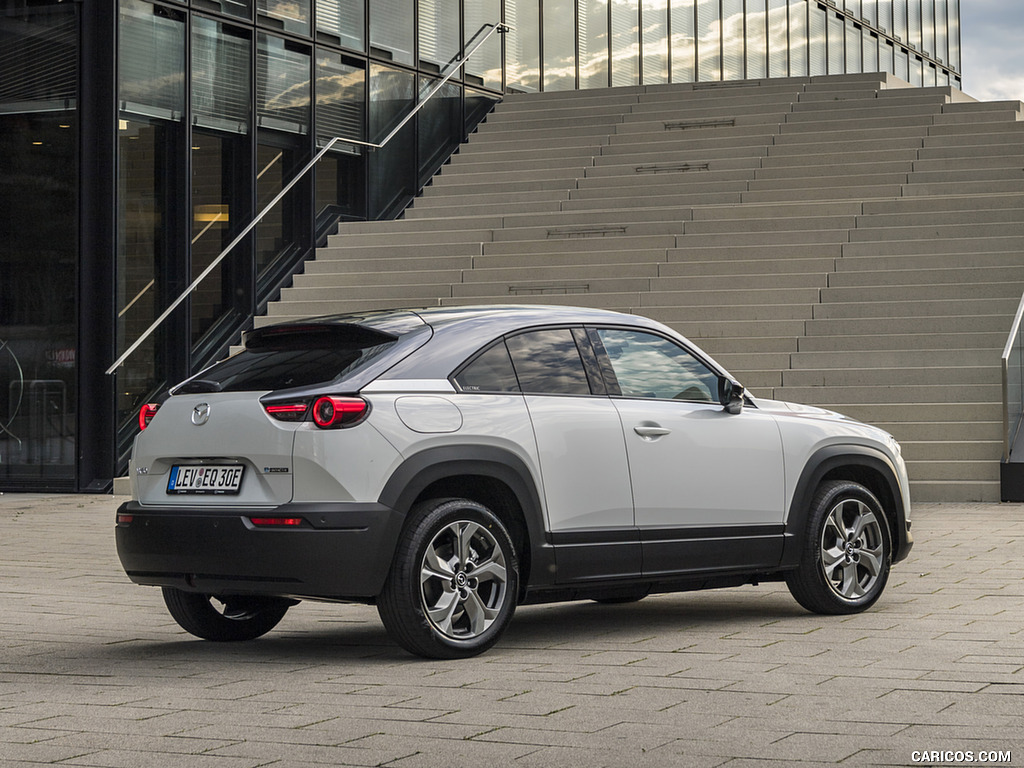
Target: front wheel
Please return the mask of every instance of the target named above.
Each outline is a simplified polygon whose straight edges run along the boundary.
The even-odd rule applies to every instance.
[[[490,648],[504,632],[515,610],[518,588],[518,561],[512,540],[500,519],[487,507],[468,499],[438,499],[419,504],[411,511],[409,523],[400,542],[385,586],[377,601],[378,612],[391,638],[411,653],[429,658],[453,659],[474,656]]]
[[[204,639],[223,642],[252,640],[265,634],[278,624],[294,601],[279,598],[257,597],[230,597],[221,598],[164,587],[162,591],[165,603],[171,615],[182,628],[191,634]]]
[[[847,481],[830,481],[822,484],[815,495],[805,531],[800,566],[786,575],[787,586],[797,601],[810,611],[823,614],[849,614],[865,610],[878,600],[887,582],[891,563],[890,532],[882,505],[868,489],[858,483]]]

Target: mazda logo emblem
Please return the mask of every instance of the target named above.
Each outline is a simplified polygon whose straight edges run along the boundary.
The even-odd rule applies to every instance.
[[[191,417],[192,423],[198,426],[205,424],[208,420],[210,415],[210,405],[207,403],[201,403],[193,409]]]

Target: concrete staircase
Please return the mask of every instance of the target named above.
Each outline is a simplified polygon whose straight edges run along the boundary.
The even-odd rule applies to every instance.
[[[1002,429],[999,355],[1024,286],[1024,126],[1021,103],[978,103],[952,88],[915,88],[884,74],[627,88],[507,97],[398,222],[347,223],[256,325],[305,316],[388,306],[520,302],[590,305],[635,312],[661,320],[694,339],[758,395],[826,406],[888,428],[903,443],[917,500],[998,500]]]

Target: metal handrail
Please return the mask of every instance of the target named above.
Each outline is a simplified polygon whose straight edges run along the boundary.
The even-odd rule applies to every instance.
[[[1003,417],[1003,462],[1009,461],[1012,448],[1021,425],[1021,416],[1017,417],[1016,424],[1011,425],[1010,406],[1009,375],[1010,359],[1020,338],[1022,323],[1024,319],[1024,294],[1022,296],[1001,356],[1001,373]],[[1018,408],[1024,414],[1024,387],[1018,394]]]
[[[109,375],[114,373],[124,362],[167,318],[280,201],[319,161],[329,151],[339,142],[369,147],[374,150],[383,148],[427,103],[492,35],[506,33],[514,28],[500,22],[484,24],[477,33],[487,28],[491,28],[463,58],[455,60],[450,70],[380,143],[375,143],[340,137],[333,137],[239,234],[221,252],[204,270],[154,321],[139,337],[105,372]]]

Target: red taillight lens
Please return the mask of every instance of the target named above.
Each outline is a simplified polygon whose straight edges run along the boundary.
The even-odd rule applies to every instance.
[[[263,527],[290,527],[302,525],[303,518],[251,517],[250,521],[254,526]]]
[[[312,410],[312,417],[317,426],[324,429],[350,426],[360,421],[368,411],[368,403],[360,398],[351,398],[328,396],[319,397],[314,403]]]
[[[159,408],[159,404],[153,403],[148,403],[150,404],[143,405],[139,412],[139,417],[138,421],[140,430],[145,430]]]
[[[265,409],[267,413],[276,419],[283,421],[297,422],[304,420],[308,407],[307,402],[297,402],[295,403],[282,403],[266,405]]]

